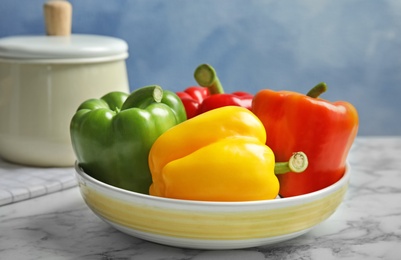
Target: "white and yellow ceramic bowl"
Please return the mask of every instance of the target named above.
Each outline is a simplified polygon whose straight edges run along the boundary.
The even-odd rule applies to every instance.
[[[349,166],[343,177],[336,183],[324,189],[304,195],[288,198],[265,201],[235,202],[213,202],[191,201],[161,198],[128,191],[105,184],[89,176],[76,164],[77,177],[82,196],[92,211],[105,221],[124,233],[153,242],[180,247],[204,249],[234,249],[251,247],[275,243],[293,238],[303,234],[333,214],[342,201],[348,186],[349,178]]]

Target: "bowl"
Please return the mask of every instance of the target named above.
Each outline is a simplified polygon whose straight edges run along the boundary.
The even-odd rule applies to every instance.
[[[345,173],[341,179],[331,186],[315,192],[298,196],[271,200],[240,202],[213,202],[181,200],[157,197],[124,190],[101,182],[87,175],[76,162],[75,167],[80,190],[84,200],[91,210],[103,220],[122,232],[146,240],[161,244],[178,247],[200,249],[233,249],[246,248],[276,243],[297,237],[307,232],[333,214],[342,201],[348,187],[349,179],[349,165],[347,165]]]

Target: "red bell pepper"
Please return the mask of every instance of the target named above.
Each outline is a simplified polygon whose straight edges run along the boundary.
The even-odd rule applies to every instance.
[[[327,89],[326,83],[319,84],[306,95],[288,91],[261,90],[254,97],[252,110],[264,124],[267,135],[266,143],[274,152],[276,161],[282,161],[289,158],[294,151],[302,151],[308,156],[309,164],[307,169],[301,174],[289,173],[278,175],[280,183],[280,196],[289,197],[313,192],[329,186],[339,180],[344,174],[347,156],[358,130],[358,115],[356,109],[349,103],[342,101],[330,102],[317,97]]]
[[[249,93],[240,91],[229,94],[224,93],[224,91],[215,71],[210,65],[202,64],[195,71],[194,75],[195,79],[200,86],[192,86],[181,92],[176,93],[181,99],[186,110],[188,119],[205,112],[213,109],[225,106],[240,106],[251,110],[253,95]]]

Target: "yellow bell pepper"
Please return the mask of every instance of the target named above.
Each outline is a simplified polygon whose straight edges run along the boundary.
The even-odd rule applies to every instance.
[[[266,132],[262,123],[254,114],[247,109],[240,107],[229,106],[212,110],[197,116],[171,128],[160,136],[153,145],[149,154],[149,165],[153,181],[148,194],[156,196],[179,199],[210,201],[241,201],[273,199],[278,195],[279,183],[275,173],[275,158],[271,149],[265,145],[266,139]]]

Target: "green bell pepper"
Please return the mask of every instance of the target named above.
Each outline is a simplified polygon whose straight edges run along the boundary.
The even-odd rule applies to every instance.
[[[79,164],[86,173],[94,178],[111,185],[128,190],[148,194],[152,180],[148,164],[148,155],[151,147],[156,139],[169,128],[186,120],[186,114],[185,109],[179,97],[173,92],[165,90],[158,86],[154,85],[138,89],[130,94],[119,92],[112,92],[98,99],[91,99],[82,103],[77,110],[71,121],[70,130],[72,145]]]

